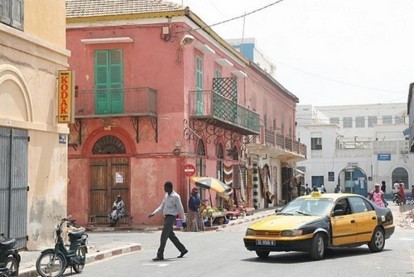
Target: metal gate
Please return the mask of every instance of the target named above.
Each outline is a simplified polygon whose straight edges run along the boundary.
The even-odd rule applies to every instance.
[[[8,237],[16,238],[18,248],[25,248],[27,240],[27,214],[28,168],[28,132],[24,130],[5,128],[0,127],[0,233],[4,233]]]
[[[90,215],[95,216],[96,222],[98,224],[104,224],[108,223],[108,214],[110,213],[113,202],[118,194],[121,196],[125,204],[126,212],[129,213],[129,199],[128,195],[129,189],[129,167],[128,158],[121,157],[117,158],[92,158],[90,163],[91,169],[91,208]],[[120,221],[123,222],[124,218]]]

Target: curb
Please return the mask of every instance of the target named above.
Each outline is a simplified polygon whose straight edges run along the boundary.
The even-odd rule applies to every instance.
[[[141,250],[141,245],[139,244],[135,244],[127,247],[123,247],[115,249],[105,250],[101,252],[97,252],[93,254],[89,255],[87,253],[86,264],[87,264],[105,259],[111,257],[131,252],[133,252]],[[35,277],[39,276],[36,270],[36,266],[32,266],[34,267],[28,269],[22,270],[19,272],[19,276],[22,277]],[[69,272],[71,268],[67,268],[65,272]]]

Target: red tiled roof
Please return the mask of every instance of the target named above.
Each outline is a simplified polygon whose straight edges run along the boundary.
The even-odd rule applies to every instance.
[[[66,18],[92,17],[101,16],[121,15],[130,14],[154,13],[158,12],[180,11],[186,8],[178,4],[160,0],[66,0]]]

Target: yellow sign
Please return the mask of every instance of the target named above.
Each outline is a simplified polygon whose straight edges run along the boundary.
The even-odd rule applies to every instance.
[[[73,83],[74,83],[73,72],[69,70],[59,70],[58,73],[58,123],[73,123],[74,119],[74,106],[73,95],[74,97],[73,88],[74,88]]]

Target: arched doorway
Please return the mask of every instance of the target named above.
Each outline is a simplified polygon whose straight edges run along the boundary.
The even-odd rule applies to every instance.
[[[94,217],[97,224],[102,224],[107,223],[107,215],[111,210],[113,201],[115,200],[117,195],[120,195],[125,203],[128,212],[130,206],[129,199],[129,181],[130,177],[129,170],[129,159],[122,155],[126,155],[126,149],[124,144],[120,139],[113,135],[105,135],[98,139],[92,147],[92,153],[93,155],[90,160],[91,183],[90,190],[90,216]]]
[[[367,178],[366,174],[360,167],[356,166],[348,166],[341,171],[339,175],[339,181],[338,181],[343,191],[347,193],[353,193],[365,196],[367,196]]]
[[[402,167],[396,167],[392,172],[392,182],[400,181],[400,180],[404,183],[404,187],[405,189],[409,189],[409,182],[408,173],[406,169]]]

